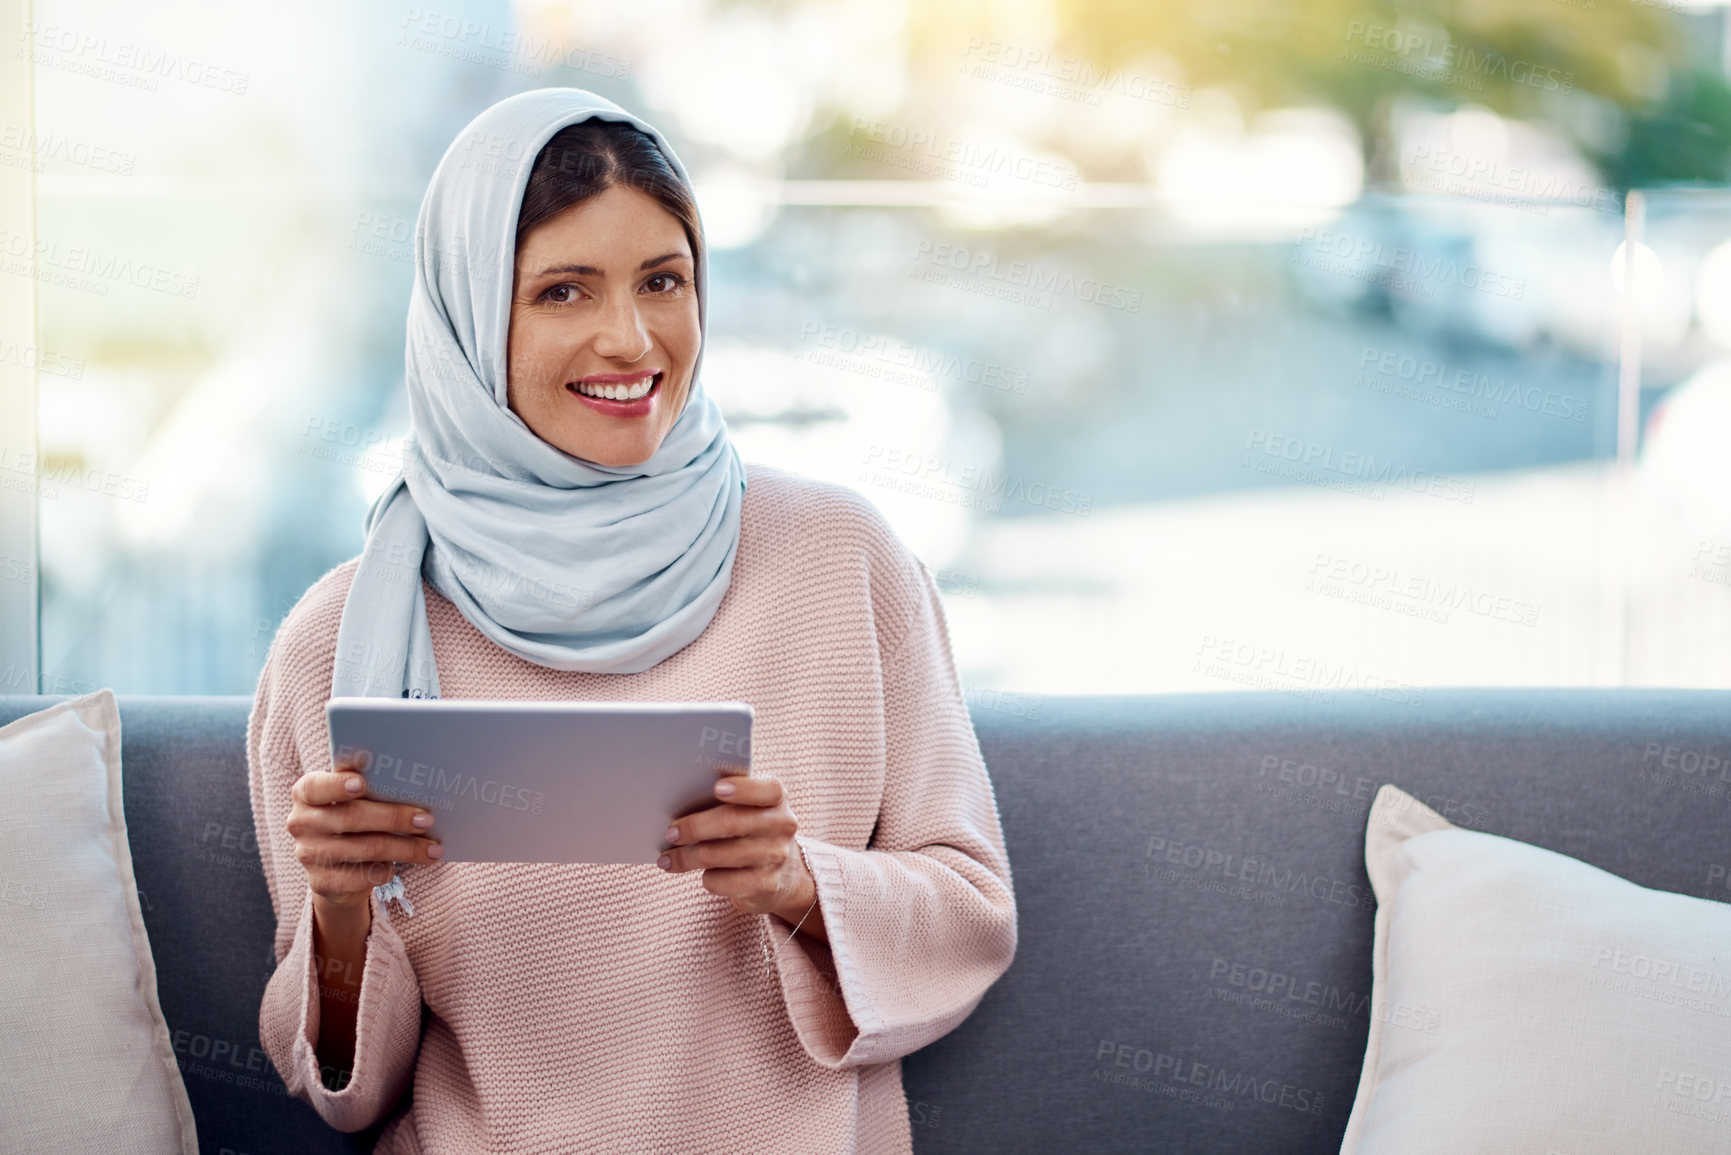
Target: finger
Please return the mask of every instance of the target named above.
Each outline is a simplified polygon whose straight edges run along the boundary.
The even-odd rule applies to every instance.
[[[670,849],[663,856],[670,864],[662,869],[677,873],[698,869],[727,868],[746,868],[779,870],[789,856],[789,844],[785,839],[765,836],[706,841]]]
[[[433,863],[443,856],[443,846],[432,838],[369,833],[340,835],[297,840],[295,850],[297,858],[308,870],[371,862]]]
[[[312,810],[309,823],[316,832],[328,834],[349,834],[375,832],[411,835],[429,832],[434,823],[434,815],[418,806],[367,799],[356,799],[344,805]]]
[[[774,806],[782,800],[784,791],[778,779],[771,777],[751,777],[735,775],[722,778],[715,784],[714,791],[717,797],[736,805],[766,807]]]
[[[677,820],[663,835],[668,846],[681,846],[717,839],[780,834],[789,838],[796,832],[797,826],[792,814],[784,807],[773,809],[726,804],[689,814]]]
[[[335,771],[331,772],[311,771],[302,775],[291,788],[291,797],[308,805],[321,806],[352,800],[363,796],[366,783],[363,775],[356,771]],[[358,784],[359,790],[347,787],[350,782]]]

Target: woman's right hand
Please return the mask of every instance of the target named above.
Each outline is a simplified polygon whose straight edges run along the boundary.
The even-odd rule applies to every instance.
[[[390,881],[397,863],[435,863],[442,853],[442,845],[425,833],[433,824],[433,815],[423,807],[364,798],[365,780],[357,760],[341,760],[332,772],[310,772],[301,776],[292,787],[293,807],[285,825],[295,845],[295,856],[305,870],[316,902],[371,911],[365,900],[374,886]]]

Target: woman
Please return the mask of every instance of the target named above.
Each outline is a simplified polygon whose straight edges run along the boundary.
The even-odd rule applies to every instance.
[[[549,88],[512,97],[481,114],[440,161],[420,212],[406,374],[412,425],[402,476],[372,509],[364,554],[321,578],[284,621],[266,661],[248,730],[252,797],[263,867],[277,913],[276,968],[261,1005],[261,1041],[290,1090],[344,1132],[386,1121],[379,1151],[904,1152],[912,1149],[898,1059],[957,1026],[1011,961],[1017,933],[1013,895],[993,795],[961,697],[934,580],[867,502],[847,489],[740,462],[699,376],[706,293],[701,229],[683,170],[664,140],[645,123],[585,91]],[[530,699],[741,700],[754,705],[753,773],[719,781],[715,806],[674,822],[660,866],[439,863],[428,812],[360,797],[356,768],[331,764],[323,704],[334,693]]]

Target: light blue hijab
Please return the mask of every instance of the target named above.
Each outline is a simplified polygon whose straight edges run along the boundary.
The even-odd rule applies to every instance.
[[[690,183],[675,153],[655,129],[605,99],[579,89],[545,88],[507,98],[479,115],[447,150],[429,185],[417,220],[414,281],[407,325],[406,379],[411,419],[401,473],[368,512],[366,543],[342,612],[332,684],[332,696],[439,697],[422,576],[491,641],[529,661],[559,670],[633,674],[651,668],[701,635],[729,587],[737,547],[745,476],[719,410],[696,374],[683,409],[654,456],[639,465],[612,467],[575,458],[537,437],[507,405],[507,348],[518,214],[534,159],[556,131],[591,118],[627,122],[649,134],[680,178]],[[706,266],[700,256],[694,272],[701,327],[706,311]]]

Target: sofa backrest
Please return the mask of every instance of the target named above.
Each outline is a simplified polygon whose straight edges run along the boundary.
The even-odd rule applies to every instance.
[[[1011,969],[958,1029],[903,1063],[918,1151],[1319,1152],[1337,1150],[1356,1089],[1372,1012],[1371,944],[1375,909],[1362,857],[1368,804],[1381,783],[1397,784],[1459,824],[1560,851],[1649,887],[1727,900],[1724,864],[1731,860],[1731,692],[1636,690],[1426,690],[1410,703],[1347,692],[1323,697],[1260,693],[1039,700],[1037,717],[974,715],[998,793],[1020,911],[1020,948]]]
[[[1362,859],[1364,819],[1377,785],[1393,781],[1461,824],[1566,852],[1646,886],[1724,899],[1731,852],[1731,692],[1621,690],[1425,691],[1417,705],[1347,694],[1331,699],[1260,693],[1119,698],[996,697],[975,705],[975,724],[998,793],[1018,898],[1021,940],[1014,965],[960,1029],[904,1062],[904,1076],[917,1151],[1324,1151],[1337,1146],[1357,1081],[1369,1017],[1372,904]],[[274,921],[254,842],[243,746],[249,699],[121,697],[126,818],[162,999],[208,1155],[369,1151],[377,1131],[342,1136],[290,1097],[258,1045],[257,1008],[271,970]],[[56,699],[0,697],[0,725]]]

